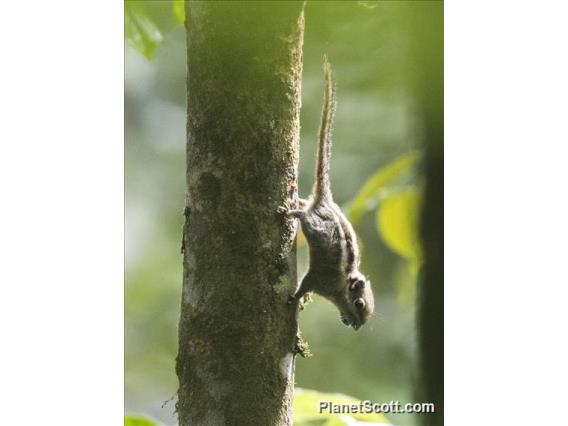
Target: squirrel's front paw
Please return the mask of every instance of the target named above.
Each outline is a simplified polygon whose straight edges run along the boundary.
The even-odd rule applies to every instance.
[[[293,201],[289,199],[285,199],[283,205],[279,206],[277,209],[277,213],[281,214],[288,215],[292,214],[295,210],[295,205],[297,204]]]

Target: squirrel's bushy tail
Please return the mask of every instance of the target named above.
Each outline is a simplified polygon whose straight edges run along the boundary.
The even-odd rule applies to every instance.
[[[324,62],[325,86],[319,137],[318,149],[316,167],[316,173],[313,191],[314,200],[317,201],[324,199],[332,199],[330,184],[330,166],[333,122],[336,108],[335,89],[335,84],[332,69],[327,57],[328,56],[324,56]]]

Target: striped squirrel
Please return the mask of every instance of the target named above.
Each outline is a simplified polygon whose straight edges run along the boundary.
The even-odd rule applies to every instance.
[[[368,320],[374,309],[374,297],[370,283],[359,270],[360,262],[360,254],[356,235],[352,226],[333,199],[330,184],[330,165],[332,126],[336,107],[335,88],[332,70],[327,58],[324,58],[325,87],[314,184],[309,199],[299,199],[299,209],[279,208],[277,212],[299,219],[301,226],[309,245],[310,266],[307,273],[302,279],[299,287],[289,301],[299,301],[306,293],[312,291],[331,301],[340,310],[340,319],[345,325],[357,330]]]

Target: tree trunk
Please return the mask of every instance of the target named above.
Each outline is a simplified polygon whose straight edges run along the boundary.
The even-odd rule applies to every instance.
[[[444,115],[443,16],[443,2],[409,3],[412,11],[412,31],[414,31],[417,81],[418,107],[423,120],[423,133],[425,153],[423,164],[425,180],[424,201],[421,217],[421,237],[424,255],[424,264],[422,268],[418,285],[418,310],[417,314],[420,373],[421,379],[419,395],[422,401],[435,403],[435,414],[420,414],[421,424],[431,426],[441,426],[444,422],[443,406],[444,400],[444,201],[444,172],[443,167],[444,145]]]
[[[180,425],[292,425],[292,403],[294,379],[294,349],[297,330],[297,307],[286,302],[297,285],[294,223],[277,213],[277,207],[297,198],[297,182],[303,29],[303,7],[301,2],[186,2],[187,56],[187,190],[183,239],[183,285],[176,370],[179,380],[177,411]]]

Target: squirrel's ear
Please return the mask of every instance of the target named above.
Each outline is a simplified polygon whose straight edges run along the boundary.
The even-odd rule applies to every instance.
[[[353,279],[350,285],[349,289],[352,291],[361,289],[364,287],[365,283],[363,280],[359,279]]]

